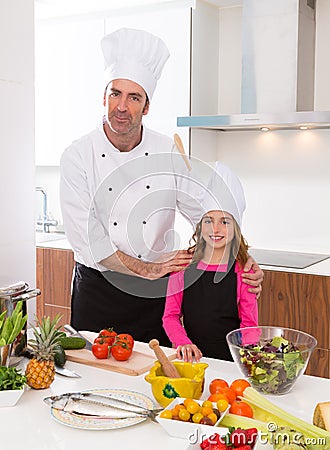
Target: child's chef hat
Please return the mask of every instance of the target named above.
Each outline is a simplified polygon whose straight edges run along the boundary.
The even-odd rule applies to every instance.
[[[160,77],[163,68],[170,54],[164,42],[156,36],[146,31],[134,29],[122,28],[104,37],[101,42],[101,47],[103,52],[105,63],[105,75],[107,84],[111,81],[117,79],[127,79],[138,84],[144,89],[150,101],[156,87],[157,82]]]
[[[243,213],[246,206],[244,191],[241,183],[238,177],[228,167],[217,161],[213,172],[207,187],[202,203],[203,212],[205,213],[212,210],[221,210],[230,213],[235,219],[239,226],[241,226]]]

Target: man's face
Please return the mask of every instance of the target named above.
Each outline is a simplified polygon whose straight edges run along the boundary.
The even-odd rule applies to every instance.
[[[129,134],[140,133],[143,115],[147,114],[149,109],[149,105],[145,91],[141,86],[134,82],[124,79],[116,79],[109,83],[104,98],[104,105],[107,109],[107,117],[110,128],[113,132],[122,135]]]

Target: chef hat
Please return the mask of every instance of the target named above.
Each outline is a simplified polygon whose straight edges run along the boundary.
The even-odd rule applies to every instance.
[[[163,68],[169,56],[169,52],[164,42],[156,36],[143,30],[122,28],[104,37],[101,42],[101,47],[103,52],[105,63],[105,71],[106,83],[116,79],[127,79],[138,84],[144,89],[150,101],[156,87],[157,82],[160,77]]]
[[[205,213],[212,210],[221,210],[230,213],[235,219],[239,226],[241,226],[243,213],[246,206],[244,191],[241,183],[239,179],[228,167],[217,161],[202,201],[203,212]]]

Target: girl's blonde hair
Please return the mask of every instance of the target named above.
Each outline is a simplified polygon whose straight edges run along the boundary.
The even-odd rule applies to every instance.
[[[230,255],[232,259],[236,260],[240,265],[242,269],[249,258],[248,251],[248,245],[245,239],[242,234],[239,226],[233,217],[234,233],[234,237],[231,243]],[[201,234],[202,225],[203,217],[196,226],[195,232],[189,242],[190,246],[187,251],[193,255],[191,263],[197,262],[201,260],[204,254],[206,243]]]

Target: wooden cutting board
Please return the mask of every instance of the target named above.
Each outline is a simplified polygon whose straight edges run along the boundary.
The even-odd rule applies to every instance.
[[[149,371],[157,359],[153,352],[149,348],[147,343],[136,342],[131,357],[126,361],[116,361],[112,356],[108,359],[97,359],[90,350],[83,349],[79,350],[66,350],[65,352],[68,360],[75,362],[92,366],[103,369],[117,372],[129,375],[136,376]],[[170,360],[176,359],[176,350],[171,348],[161,347]]]

